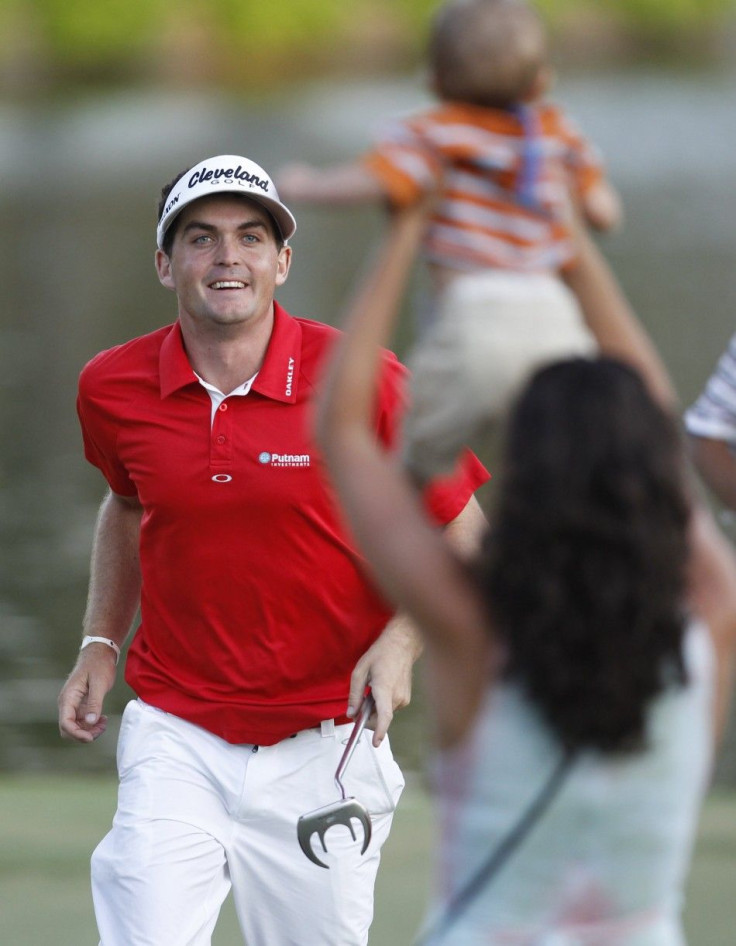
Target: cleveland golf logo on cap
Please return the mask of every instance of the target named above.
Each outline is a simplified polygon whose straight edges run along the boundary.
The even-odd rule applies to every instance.
[[[187,187],[191,188],[201,183],[210,182],[214,185],[218,184],[220,179],[244,181],[260,188],[267,193],[272,185],[269,179],[262,180],[257,174],[249,174],[240,164],[235,168],[216,168],[212,171],[205,166],[191,174]]]
[[[163,250],[165,235],[175,219],[188,204],[200,198],[227,192],[232,192],[262,204],[274,220],[284,243],[292,236],[296,229],[296,223],[292,214],[280,200],[275,186],[264,169],[247,158],[236,155],[218,155],[204,160],[186,171],[173,187],[166,203],[157,228],[157,246]]]

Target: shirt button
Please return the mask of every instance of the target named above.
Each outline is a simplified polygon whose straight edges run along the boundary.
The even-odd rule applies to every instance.
[[[226,411],[228,408],[227,402],[224,402],[220,404],[219,409],[221,411]]]
[[[226,441],[226,437],[222,435],[220,435],[216,438],[216,442],[219,444],[224,444]]]

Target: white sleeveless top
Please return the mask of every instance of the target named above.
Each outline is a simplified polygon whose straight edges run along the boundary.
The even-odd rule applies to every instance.
[[[590,750],[577,755],[551,804],[496,875],[443,935],[425,940],[433,946],[673,946],[685,946],[680,914],[699,812],[711,771],[712,739],[713,654],[706,628],[693,622],[685,637],[685,660],[690,682],[684,687],[672,687],[654,700],[648,715],[648,748],[638,754],[617,757]],[[436,883],[436,916],[510,831],[540,791],[560,759],[560,747],[544,721],[515,686],[501,684],[491,689],[474,730],[463,746],[438,755],[434,773],[442,835]]]

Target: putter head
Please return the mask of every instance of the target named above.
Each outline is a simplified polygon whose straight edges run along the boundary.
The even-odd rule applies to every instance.
[[[339,824],[345,825],[349,830],[353,839],[357,840],[352,821],[356,820],[363,826],[364,838],[360,854],[364,854],[371,839],[372,829],[370,817],[363,805],[354,798],[346,798],[300,816],[297,825],[297,835],[300,846],[307,857],[318,866],[329,869],[329,865],[320,860],[313,851],[311,841],[313,834],[318,834],[323,851],[327,852],[325,836],[330,827]]]

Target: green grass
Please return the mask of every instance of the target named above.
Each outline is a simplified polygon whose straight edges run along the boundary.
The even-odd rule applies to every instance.
[[[6,776],[0,779],[0,943],[15,946],[92,946],[97,942],[88,884],[88,856],[109,825],[115,806],[115,781],[93,777],[43,776]],[[409,787],[403,797],[379,875],[371,946],[408,946],[422,914],[429,879],[433,833],[431,806],[425,794],[418,787]],[[717,792],[709,796],[701,823],[686,908],[686,925],[691,946],[731,946],[736,940],[736,792]],[[232,906],[226,903],[213,943],[217,946],[242,946]]]

